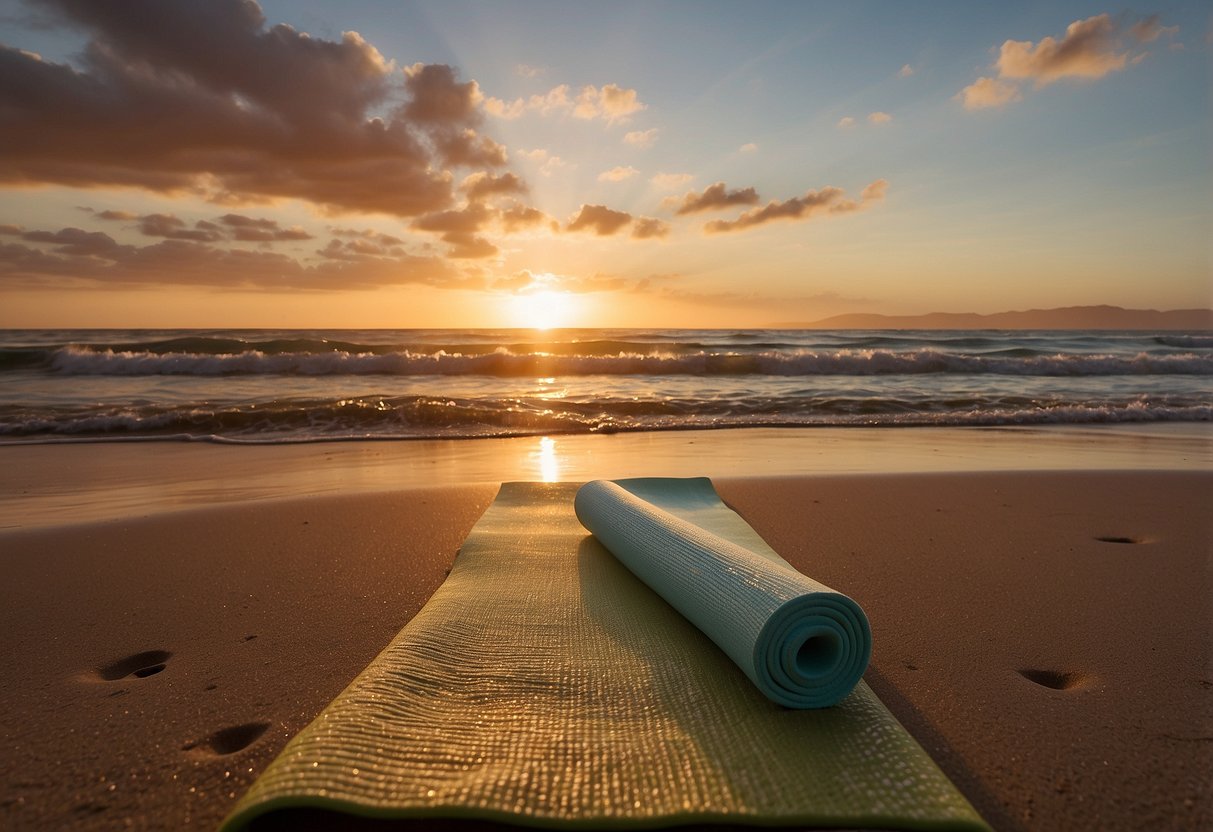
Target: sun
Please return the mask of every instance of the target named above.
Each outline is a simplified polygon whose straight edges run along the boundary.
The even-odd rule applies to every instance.
[[[572,295],[566,292],[544,290],[535,292],[528,292],[515,295],[510,299],[510,317],[514,324],[521,327],[543,330],[567,326],[575,311],[575,304]]]

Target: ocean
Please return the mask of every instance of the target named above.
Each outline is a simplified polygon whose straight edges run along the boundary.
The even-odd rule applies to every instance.
[[[33,330],[0,332],[0,444],[148,440],[270,444],[359,439],[464,438],[746,427],[1031,425],[1213,421],[1213,335],[1207,332],[1014,331],[578,330]]]

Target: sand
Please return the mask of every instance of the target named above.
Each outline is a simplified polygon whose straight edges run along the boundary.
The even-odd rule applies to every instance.
[[[1210,665],[1213,619],[1213,475],[1200,471],[1003,471],[718,478],[718,490],[785,558],[806,573],[858,599],[870,617],[876,646],[866,680],[996,829],[1188,829],[1213,827],[1213,669]],[[494,482],[469,485],[248,502],[0,532],[0,816],[6,829],[213,829],[261,770],[392,638],[441,582],[461,541],[496,492]]]

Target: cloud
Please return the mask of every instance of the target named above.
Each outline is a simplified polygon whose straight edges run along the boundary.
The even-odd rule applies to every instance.
[[[636,239],[643,239],[662,238],[668,235],[670,228],[669,224],[657,218],[644,217],[640,217],[635,220],[632,231],[631,236]]]
[[[410,225],[414,229],[439,233],[441,240],[451,246],[447,253],[449,257],[460,259],[472,259],[490,257],[498,253],[498,248],[479,235],[480,231],[497,217],[496,213],[481,203],[472,202],[463,208],[432,213],[414,219]]]
[[[147,246],[121,245],[106,234],[65,227],[57,231],[24,231],[20,243],[0,244],[0,278],[8,285],[45,285],[49,282],[87,282],[114,287],[147,284],[250,288],[269,291],[356,289],[387,285],[423,284],[448,287],[466,284],[467,278],[441,258],[410,255],[387,235],[349,230],[348,239],[334,239],[317,253],[320,257],[314,264],[280,252],[223,247],[189,240],[163,239]]]
[[[728,191],[724,182],[717,182],[704,189],[702,193],[689,192],[685,194],[675,213],[680,216],[695,213],[740,205],[753,205],[759,203],[759,197],[754,187]],[[672,198],[675,203],[678,199]]]
[[[146,236],[160,237],[168,239],[189,240],[200,242],[213,242],[224,238],[223,234],[212,222],[201,228],[188,228],[185,222],[178,217],[167,214],[155,213],[139,217],[139,231]]]
[[[523,63],[515,65],[515,74],[521,77],[530,78],[534,78],[546,72],[547,67],[537,67]]]
[[[904,64],[898,72],[899,77],[908,77],[913,75],[914,71],[913,67],[909,64]]]
[[[453,203],[451,168],[494,169],[506,164],[504,148],[479,132],[482,96],[475,81],[461,82],[451,66],[415,64],[401,73],[357,33],[347,32],[339,40],[311,37],[284,24],[268,27],[259,6],[246,0],[212,0],[206,4],[136,0],[115,4],[70,0],[49,0],[42,7],[48,17],[83,30],[88,40],[77,65],[58,64],[19,49],[0,46],[0,111],[6,114],[0,137],[0,183],[65,185],[75,187],[133,187],[160,192],[190,192],[229,202],[293,198],[309,201],[328,211],[374,211],[408,218],[444,208]]]
[[[266,242],[285,241],[299,241],[313,239],[313,235],[298,227],[282,229],[277,221],[265,218],[253,218],[237,214],[229,213],[218,218],[218,222],[230,227],[232,239],[239,241]],[[204,221],[200,221],[196,226],[203,227]]]
[[[460,190],[465,193],[469,201],[480,201],[493,196],[503,195],[522,194],[527,192],[527,186],[519,177],[512,173],[507,173],[500,175],[491,174],[484,171],[477,171],[467,176],[460,185]]]
[[[583,204],[578,213],[566,226],[566,231],[591,231],[599,236],[609,236],[614,234],[632,221],[632,216],[628,213],[614,210],[602,205],[593,205]]]
[[[954,98],[961,101],[966,109],[971,110],[1000,107],[1012,102],[1022,100],[1022,94],[1018,86],[1014,84],[983,76],[978,78],[974,83],[964,88]]]
[[[872,125],[881,125],[892,121],[893,117],[887,113],[878,111],[868,114],[867,119]]]
[[[837,124],[837,127],[841,129],[847,129],[855,127],[856,122],[854,118],[849,116],[845,116],[840,119]]]
[[[555,112],[570,113],[576,118],[587,119],[602,119],[610,123],[627,121],[632,114],[648,107],[639,100],[636,89],[626,89],[614,84],[607,84],[600,88],[592,85],[583,86],[573,99],[569,85],[561,84],[544,93],[508,101],[492,97],[483,100],[483,109],[491,115],[508,120],[516,119],[528,112],[538,112],[545,115]]]
[[[617,166],[599,174],[597,178],[599,182],[616,182],[623,181],[632,177],[640,172],[635,168],[630,166]]]
[[[1127,52],[1118,51],[1117,26],[1107,14],[1103,14],[1069,24],[1061,40],[1046,36],[1035,45],[1030,41],[1006,41],[1002,44],[996,66],[1001,77],[1033,80],[1038,88],[1064,78],[1081,78],[1096,79],[1125,67],[1129,56]]]
[[[859,211],[883,199],[887,191],[887,181],[882,179],[873,182],[864,188],[859,201],[847,199],[843,190],[832,186],[806,192],[803,196],[781,201],[772,201],[762,207],[745,212],[734,220],[719,220],[708,223],[703,229],[708,233],[721,233],[741,230],[781,219],[796,220],[807,220],[819,215],[839,215]]]
[[[1142,43],[1153,42],[1161,36],[1174,37],[1179,31],[1179,26],[1164,27],[1160,24],[1158,15],[1152,15],[1133,24],[1129,30],[1131,35]]]
[[[329,227],[329,233],[336,237],[349,237],[369,240],[383,246],[398,246],[404,243],[400,238],[370,229],[359,229],[335,227]]]
[[[652,128],[642,131],[631,131],[625,134],[623,138],[624,142],[633,146],[641,148],[646,148],[653,145],[659,132],[658,128]]]
[[[1096,80],[1141,62],[1148,52],[1133,52],[1128,40],[1145,43],[1178,33],[1179,27],[1162,27],[1156,14],[1126,26],[1123,19],[1114,20],[1106,13],[1070,23],[1061,39],[1046,36],[1038,42],[1007,40],[1001,46],[993,68],[997,71],[997,78],[982,76],[955,96],[969,110],[997,107],[1023,99],[1022,89],[1014,82],[1030,82],[1038,89],[1064,79]]]
[[[631,114],[646,109],[647,105],[640,102],[636,90],[622,88],[614,84],[608,84],[600,88],[589,86],[582,87],[577,99],[573,114],[577,118],[589,119],[600,118],[612,123],[618,120],[626,121]]]
[[[546,149],[537,148],[528,151],[524,150],[518,151],[518,155],[534,162],[542,163],[539,169],[541,175],[548,177],[558,170],[567,167],[575,167],[558,156],[550,155]]]
[[[21,239],[26,241],[49,244],[53,253],[74,258],[91,258],[114,259],[135,249],[133,246],[121,245],[108,235],[102,232],[91,232],[75,227],[67,227],[54,232],[37,230],[21,233]]]
[[[516,204],[499,212],[498,219],[504,231],[511,233],[547,224],[553,232],[559,228],[559,224],[544,212],[533,207]]]
[[[528,98],[519,98],[511,102],[491,97],[485,99],[483,105],[486,112],[497,117],[509,120],[518,118],[529,111],[536,111],[545,115],[554,111],[567,111],[572,108],[573,102],[569,96],[570,88],[566,83],[550,89],[549,93],[532,95]]]
[[[752,142],[750,143],[746,143],[739,147],[739,152],[746,153],[750,153],[754,152],[758,149],[758,145]]]

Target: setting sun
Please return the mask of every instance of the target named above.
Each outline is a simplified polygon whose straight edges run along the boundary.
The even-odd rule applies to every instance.
[[[575,310],[575,301],[570,293],[544,290],[539,292],[519,294],[510,298],[510,317],[513,324],[520,327],[545,330],[571,325]]]

